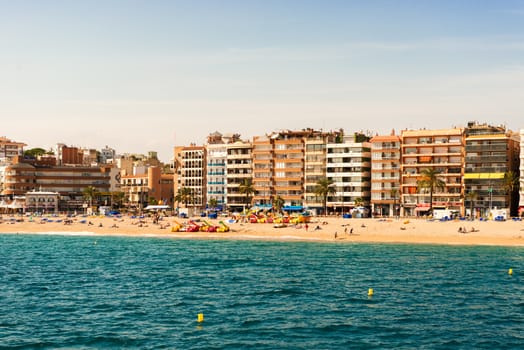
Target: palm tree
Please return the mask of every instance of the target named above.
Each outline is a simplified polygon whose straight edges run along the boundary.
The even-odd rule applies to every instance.
[[[390,195],[393,200],[393,216],[395,216],[397,215],[396,211],[396,207],[397,199],[399,192],[397,188],[392,188],[390,191]]]
[[[445,182],[439,178],[441,171],[433,168],[427,168],[421,171],[421,178],[417,181],[417,185],[419,188],[429,190],[430,194],[430,205],[429,212],[432,213],[433,207],[433,193],[438,189],[443,189],[445,186]]]
[[[283,198],[280,196],[276,196],[273,201],[273,204],[274,208],[277,212],[281,212],[281,211],[283,207],[285,202]]]
[[[242,183],[239,186],[239,193],[244,194],[246,197],[246,205],[249,207],[251,203],[251,199],[252,195],[257,193],[256,189],[254,187],[251,179],[243,179]]]
[[[511,212],[513,206],[512,205],[513,194],[516,188],[517,189],[519,185],[519,178],[517,174],[512,171],[508,171],[504,173],[504,174],[502,187],[504,191],[508,196],[509,207],[510,211],[510,216],[515,213]]]
[[[96,188],[93,186],[89,186],[85,188],[84,187],[83,194],[84,198],[88,200],[89,201],[89,205],[91,208],[93,204],[93,200],[94,200],[100,195],[100,191]]]
[[[179,188],[177,193],[175,196],[175,201],[184,203],[184,205],[187,209],[189,203],[192,198],[193,192],[191,188],[186,187],[182,187],[180,188]]]
[[[118,208],[120,208],[121,207],[124,201],[125,197],[125,193],[120,191],[116,191],[118,192],[111,192],[112,199],[112,203],[117,205],[115,206]]]
[[[216,198],[210,198],[208,204],[209,208],[214,209],[218,206],[218,202]]]
[[[364,201],[363,200],[361,197],[356,197],[354,201],[354,205],[355,207],[359,207],[363,206]]]
[[[314,191],[314,193],[318,196],[322,198],[324,210],[324,215],[328,214],[327,213],[327,198],[329,194],[334,194],[336,191],[334,187],[333,186],[334,182],[332,179],[324,178],[320,178],[317,182]]]
[[[477,199],[478,193],[474,191],[468,191],[465,195],[465,199],[470,202],[470,214],[472,221],[474,218],[474,201]]]

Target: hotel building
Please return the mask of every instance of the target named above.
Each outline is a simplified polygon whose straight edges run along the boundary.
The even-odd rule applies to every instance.
[[[72,210],[81,209],[83,204],[83,192],[86,187],[94,187],[100,192],[109,192],[111,187],[111,167],[104,166],[100,167],[72,166],[56,166],[56,160],[53,158],[47,158],[43,161],[33,160],[26,160],[19,157],[15,157],[12,164],[5,168],[4,177],[4,185],[1,194],[6,197],[23,196],[30,191],[56,192],[60,194],[59,210]]]
[[[409,130],[401,131],[401,215],[405,216],[426,215],[430,207],[430,191],[419,187],[418,182],[421,178],[421,172],[425,169],[434,169],[440,172],[438,178],[444,182],[444,187],[433,192],[433,208],[444,208],[457,211],[463,214],[463,183],[462,179],[464,174],[464,129],[460,128],[438,130],[419,130],[415,131]]]
[[[488,217],[492,209],[508,209],[508,217],[511,209],[511,214],[517,215],[518,193],[517,189],[510,195],[504,187],[504,175],[511,170],[518,175],[519,153],[520,146],[518,134],[507,130],[502,126],[494,126],[470,122],[465,130],[466,153],[465,158],[465,172],[464,177],[465,185],[466,213],[470,215],[471,207],[473,207],[475,217]],[[475,193],[471,196],[467,194]]]
[[[326,174],[327,178],[333,181],[333,185],[335,189],[335,193],[329,195],[327,199],[327,204],[328,210],[337,213],[347,213],[351,209],[358,205],[359,206],[369,207],[371,194],[371,143],[359,139],[362,135],[356,134],[349,136],[344,136],[342,143],[330,143],[326,145],[327,153],[327,159]],[[369,138],[364,138],[364,140],[369,140]]]
[[[393,132],[392,135],[377,135],[370,140],[371,146],[371,201],[372,211],[375,215],[386,216],[398,216],[400,211],[400,172],[401,152],[400,137]]]

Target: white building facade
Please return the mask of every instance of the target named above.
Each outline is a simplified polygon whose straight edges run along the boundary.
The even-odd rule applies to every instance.
[[[326,169],[326,177],[333,181],[333,185],[335,193],[328,195],[327,202],[328,212],[339,213],[348,213],[356,206],[360,206],[369,207],[371,194],[371,144],[368,142],[354,142],[352,137],[345,137],[343,143],[329,143],[326,147],[326,158],[327,162]]]

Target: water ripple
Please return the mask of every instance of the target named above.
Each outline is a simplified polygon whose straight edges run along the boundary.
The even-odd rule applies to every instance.
[[[0,290],[0,348],[19,349],[82,349],[105,348],[154,349],[306,349],[390,348],[465,349],[510,349],[523,347],[524,313],[522,274],[524,258],[524,250],[520,248],[488,247],[460,247],[368,244],[340,245],[296,242],[290,243],[181,240],[145,238],[97,238],[96,246],[90,237],[0,235],[0,272],[3,284]],[[197,313],[204,313],[205,321],[200,324],[196,322]],[[369,288],[376,290],[372,298],[366,294]],[[507,267],[515,269],[512,277],[507,274]]]

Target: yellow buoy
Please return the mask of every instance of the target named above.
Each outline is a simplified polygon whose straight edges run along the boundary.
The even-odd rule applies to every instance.
[[[197,321],[200,323],[204,321],[204,315],[203,313],[199,313],[197,316]]]
[[[368,292],[368,296],[373,296],[374,290],[373,292],[373,288],[369,288]]]
[[[514,274],[513,273],[513,269],[511,268],[509,268],[508,273],[510,275]]]

